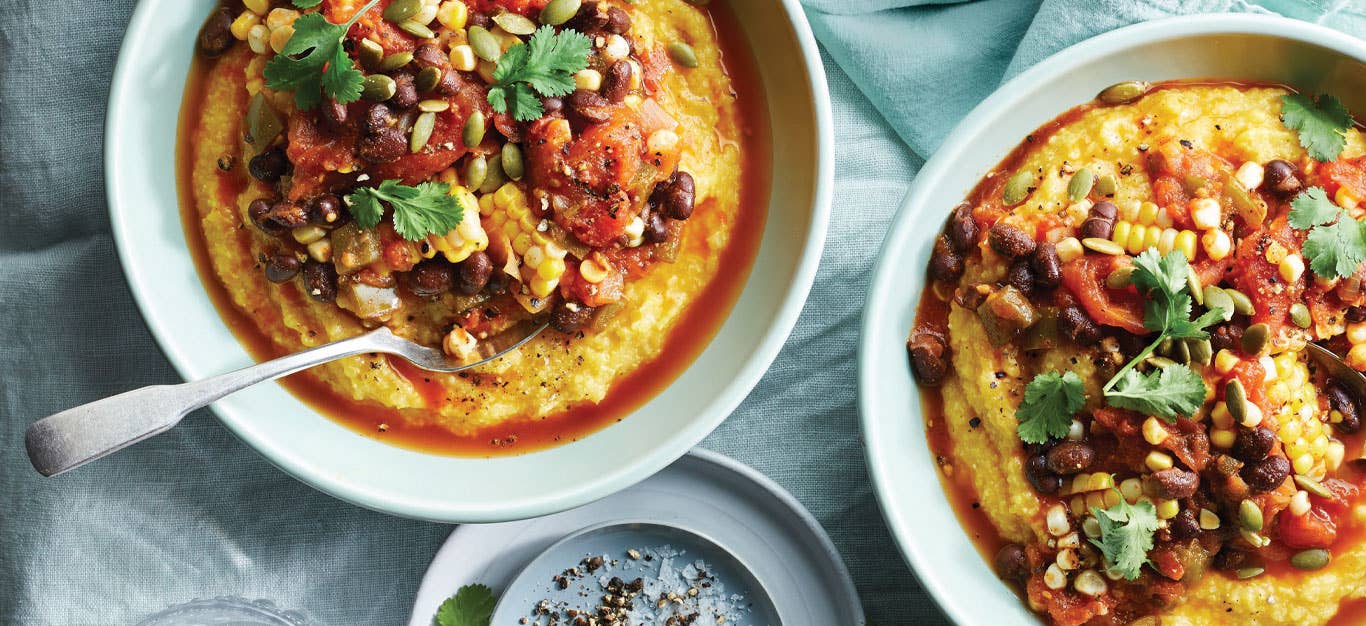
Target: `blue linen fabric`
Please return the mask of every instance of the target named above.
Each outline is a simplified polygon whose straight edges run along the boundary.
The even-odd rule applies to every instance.
[[[101,164],[102,125],[113,63],[133,1],[7,0],[0,21],[0,272],[0,622],[8,624],[129,624],[167,605],[220,594],[268,599],[304,611],[321,624],[398,624],[405,621],[420,575],[451,527],[392,518],[338,502],[283,475],[234,438],[204,411],[171,432],[60,479],[41,480],[23,457],[23,430],[28,423],[52,412],[139,386],[178,380],[139,317],[123,279],[110,235]],[[740,408],[703,445],[751,464],[791,490],[824,523],[851,569],[869,615],[878,625],[942,623],[943,618],[906,568],[884,527],[864,466],[856,414],[854,357],[863,291],[883,233],[914,174],[960,117],[1007,78],[1071,43],[1129,23],[1176,14],[1233,11],[1276,12],[1366,36],[1364,0],[985,0],[952,4],[909,0],[806,0],[808,15],[823,49],[838,140],[834,215],[821,270],[801,318],[771,370]]]

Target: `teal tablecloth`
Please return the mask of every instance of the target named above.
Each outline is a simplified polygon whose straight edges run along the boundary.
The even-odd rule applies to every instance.
[[[125,625],[166,605],[217,594],[269,598],[332,625],[401,623],[425,565],[452,527],[395,519],[340,503],[282,475],[201,412],[170,433],[58,480],[40,480],[24,459],[22,433],[27,423],[51,412],[141,385],[177,381],[132,304],[115,255],[104,200],[101,161],[102,125],[110,76],[132,1],[6,0],[0,19],[0,623]],[[844,555],[870,615],[879,625],[936,623],[943,620],[903,564],[881,520],[865,471],[856,415],[854,352],[865,279],[886,226],[915,172],[957,120],[1004,79],[1068,44],[1125,24],[1180,12],[1273,11],[1366,35],[1366,8],[1361,0],[1154,0],[990,0],[940,5],[911,0],[806,0],[814,30],[823,44],[836,126],[837,171],[832,224],[819,276],[797,327],[771,370],[743,405],[704,445],[747,462],[785,485],[821,520]]]

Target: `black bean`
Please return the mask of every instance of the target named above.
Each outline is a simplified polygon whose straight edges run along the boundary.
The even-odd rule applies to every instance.
[[[1338,411],[1342,416],[1342,421],[1335,426],[1337,431],[1347,434],[1355,433],[1360,429],[1361,423],[1357,403],[1346,387],[1335,379],[1328,384],[1326,391],[1331,409]]]
[[[420,297],[435,297],[450,290],[454,283],[454,269],[452,265],[444,261],[436,260],[427,260],[418,264],[410,271],[406,275],[407,286],[412,293]]]
[[[1299,170],[1296,166],[1286,161],[1278,159],[1268,162],[1264,168],[1264,188],[1272,192],[1283,196],[1287,196],[1297,193],[1302,187]]]
[[[490,16],[488,14],[480,12],[470,12],[467,18],[466,27],[474,26],[478,26],[487,28],[491,22]]]
[[[452,70],[444,72],[437,86],[436,91],[443,96],[454,96],[471,87],[471,81],[460,72]]]
[[[231,32],[231,25],[234,18],[232,13],[225,7],[213,12],[204,23],[198,35],[198,46],[201,53],[208,57],[216,57],[229,50],[236,41]]]
[[[1100,341],[1102,334],[1098,326],[1083,309],[1077,306],[1067,306],[1060,310],[1058,321],[1059,330],[1070,340],[1079,345],[1086,346],[1093,345]]]
[[[1240,472],[1240,476],[1254,493],[1267,492],[1275,489],[1283,483],[1291,472],[1291,464],[1284,456],[1269,456],[1261,460],[1246,464]]]
[[[395,161],[409,152],[408,139],[400,128],[391,127],[381,129],[380,132],[363,136],[358,143],[357,154],[361,159],[371,163],[387,163]]]
[[[1013,581],[1024,581],[1029,577],[1030,571],[1026,551],[1022,545],[1015,543],[1007,543],[997,553],[994,560],[997,574],[1003,579]]]
[[[1181,499],[1191,497],[1197,490],[1200,482],[1198,474],[1179,468],[1173,467],[1162,470],[1153,473],[1150,477],[1158,496],[1163,499]]]
[[[480,292],[490,282],[490,278],[493,273],[493,266],[489,256],[484,252],[478,251],[473,253],[458,265],[458,270],[455,282],[455,290],[465,295],[474,295]]]
[[[414,106],[419,100],[418,92],[415,83],[414,75],[405,72],[393,75],[396,87],[394,95],[389,99],[388,103],[401,109],[405,109]]]
[[[1224,544],[1223,549],[1214,556],[1212,563],[1215,568],[1222,571],[1234,571],[1251,565],[1256,562],[1250,553],[1232,547],[1228,544]]]
[[[971,205],[965,202],[957,205],[951,213],[948,224],[945,231],[955,251],[964,255],[968,254],[976,247],[979,230],[978,226],[972,215]]]
[[[1088,469],[1095,460],[1095,452],[1093,448],[1085,443],[1074,441],[1065,441],[1052,448],[1046,456],[1048,469],[1053,472],[1062,475],[1072,475]]]
[[[628,32],[631,26],[631,20],[629,16],[623,9],[616,7],[612,7],[608,9],[605,28],[608,32],[619,35]]]
[[[1006,277],[1006,284],[1013,286],[1024,294],[1028,294],[1033,290],[1035,278],[1034,274],[1029,262],[1023,258],[1014,262],[1009,268]]]
[[[665,214],[672,219],[679,220],[686,220],[692,215],[694,207],[695,187],[693,178],[688,172],[678,171],[668,180],[668,184],[664,194],[661,199],[661,207]]]
[[[937,386],[941,384],[949,369],[948,358],[948,348],[942,338],[928,333],[920,333],[907,342],[907,348],[913,371],[920,382],[928,386]]]
[[[599,123],[610,119],[612,114],[612,108],[609,102],[597,92],[580,89],[570,94],[565,104],[574,113],[588,123]]]
[[[1118,215],[1118,206],[1109,201],[1101,201],[1094,204],[1088,212],[1088,217],[1097,217],[1112,222],[1116,220]]]
[[[1176,516],[1168,521],[1168,529],[1174,539],[1181,541],[1197,538],[1201,531],[1198,520],[1194,512],[1189,508],[1182,508]]]
[[[268,258],[265,267],[264,272],[268,280],[275,283],[285,282],[295,277],[300,272],[301,262],[291,253],[277,253]]]
[[[437,45],[426,43],[417,47],[413,52],[413,61],[421,68],[431,67],[444,68],[449,64],[449,58]]]
[[[609,17],[604,13],[599,12],[598,2],[591,0],[587,0],[581,4],[579,11],[566,23],[564,27],[584,32],[599,30],[605,27]]]
[[[941,235],[937,240],[933,248],[929,265],[929,275],[934,280],[949,282],[955,281],[962,276],[965,267],[963,257],[953,250],[946,236]]]
[[[268,219],[284,229],[291,229],[306,225],[309,221],[309,212],[302,204],[282,199],[271,206]]]
[[[335,131],[340,131],[345,127],[348,120],[348,109],[346,105],[339,103],[331,97],[327,97],[323,101],[321,108],[321,113],[324,120],[329,127]]]
[[[282,149],[276,148],[262,152],[250,159],[248,166],[250,175],[263,182],[274,183],[289,171],[290,163]]]
[[[667,220],[656,212],[652,212],[646,217],[645,224],[644,240],[648,243],[661,243],[667,240],[669,234]]]
[[[1349,306],[1346,310],[1345,317],[1348,322],[1357,322],[1366,321],[1366,307],[1360,306]]]
[[[1096,217],[1088,217],[1082,224],[1080,231],[1080,239],[1093,238],[1108,239],[1112,236],[1114,227],[1114,221]]]
[[[1242,429],[1237,438],[1231,453],[1234,458],[1247,462],[1259,461],[1267,457],[1277,439],[1275,433],[1264,426],[1251,429]]]
[[[332,194],[323,194],[313,199],[309,208],[309,220],[312,224],[327,226],[338,226],[342,220],[341,201],[337,196]]]
[[[596,309],[577,303],[560,302],[552,309],[549,322],[550,327],[562,333],[571,334],[579,332],[590,323]]]
[[[338,276],[334,266],[330,263],[320,263],[310,259],[303,264],[302,277],[305,290],[313,299],[322,302],[334,302],[337,295],[337,284]]]
[[[272,201],[262,198],[252,200],[248,207],[248,214],[249,218],[256,227],[268,234],[274,236],[283,235],[286,229],[271,219]]]
[[[1027,480],[1038,494],[1051,495],[1057,493],[1061,488],[1063,482],[1061,478],[1049,470],[1047,458],[1043,455],[1035,455],[1028,459],[1025,466]]]
[[[561,111],[564,107],[564,100],[559,97],[546,97],[542,99],[543,112],[547,115]]]
[[[630,84],[633,72],[633,65],[627,60],[618,60],[610,66],[604,78],[599,92],[610,102],[616,103],[622,102],[630,90]]]
[[[1011,258],[1023,257],[1033,253],[1036,247],[1035,241],[1023,231],[1007,224],[998,222],[991,227],[988,232],[988,241],[991,248],[1001,255]]]
[[[1036,286],[1044,290],[1056,289],[1061,283],[1061,261],[1052,242],[1039,242],[1030,260]]]
[[[1229,324],[1221,324],[1213,329],[1210,338],[1212,348],[1215,352],[1226,349],[1241,349],[1241,341],[1243,330],[1240,326]]]
[[[379,133],[386,129],[395,125],[397,121],[396,117],[388,106],[383,103],[376,103],[367,110],[365,122],[365,132],[371,134]]]

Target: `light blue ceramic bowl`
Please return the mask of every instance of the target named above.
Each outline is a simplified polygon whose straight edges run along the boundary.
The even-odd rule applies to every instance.
[[[671,463],[713,430],[749,392],[781,348],[805,301],[821,254],[828,219],[832,172],[831,119],[822,65],[803,13],[795,0],[732,2],[756,60],[768,101],[774,176],[766,226],[753,270],[727,321],[693,365],[662,393],[622,421],[574,443],[526,455],[488,459],[436,456],[394,447],[358,435],[316,413],[276,384],[260,385],[217,402],[212,407],[225,426],[285,472],[338,498],[388,513],[445,522],[489,522],[538,516],[590,502],[637,482]],[[112,84],[106,131],[106,179],[112,226],[128,282],[149,327],[174,366],[185,379],[197,379],[249,365],[252,359],[223,324],[195,273],[177,212],[174,153],[177,116],[198,28],[215,3],[211,0],[142,0],[130,22]]]
[[[861,417],[870,471],[887,524],[906,559],[949,617],[960,623],[1006,625],[1038,623],[1022,602],[996,578],[962,529],[943,493],[926,441],[918,389],[911,374],[905,344],[925,282],[925,269],[932,246],[952,207],[965,197],[978,180],[1030,132],[1070,108],[1093,98],[1104,87],[1125,80],[1162,80],[1184,78],[1218,78],[1263,80],[1293,85],[1306,91],[1334,93],[1355,111],[1366,111],[1366,43],[1335,31],[1294,20],[1252,15],[1208,15],[1155,21],[1113,31],[1068,48],[1013,79],[968,114],[919,173],[893,223],[880,255],[865,309],[859,355],[859,386]]]

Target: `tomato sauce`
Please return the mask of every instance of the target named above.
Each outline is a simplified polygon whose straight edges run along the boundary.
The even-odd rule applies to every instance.
[[[679,376],[708,345],[737,299],[756,256],[765,222],[771,169],[769,121],[762,84],[737,19],[725,3],[712,3],[707,9],[722,50],[724,68],[732,80],[747,145],[739,213],[715,278],[705,287],[671,331],[659,356],[614,383],[601,403],[577,405],[560,414],[511,420],[460,436],[440,426],[411,424],[398,410],[342,396],[307,371],[280,379],[280,384],[308,406],[356,432],[390,444],[434,454],[484,456],[525,453],[575,441],[624,418],[650,400]],[[184,236],[205,290],[227,327],[257,361],[286,355],[289,350],[274,343],[231,299],[212,269],[190,191],[194,113],[203,105],[202,85],[208,66],[197,54],[188,78],[178,125],[177,152],[177,183]],[[445,391],[421,370],[399,358],[381,357],[412,383],[430,404],[446,402]],[[278,286],[302,298],[296,287],[290,283]],[[222,188],[224,196],[235,196],[240,188]]]

